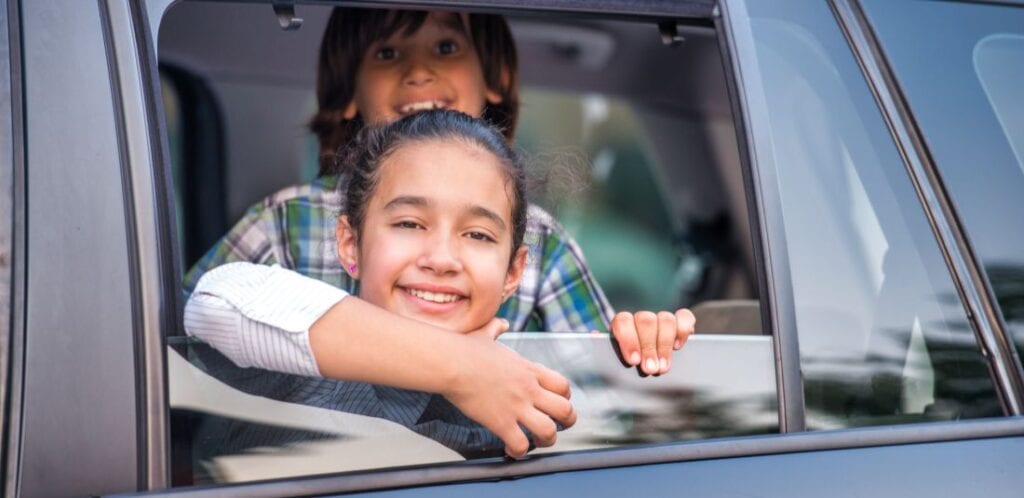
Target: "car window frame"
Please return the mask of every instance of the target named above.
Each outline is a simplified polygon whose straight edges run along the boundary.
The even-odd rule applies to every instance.
[[[0,229],[7,232],[8,247],[0,247],[0,252],[6,255],[6,261],[0,263],[0,283],[6,296],[6,307],[1,314],[0,336],[0,472],[4,495],[15,495],[18,463],[17,442],[13,435],[20,433],[20,411],[11,408],[20,406],[24,339],[24,317],[22,306],[24,295],[24,265],[20,256],[24,253],[24,150],[19,9],[18,2],[0,1],[0,10],[6,16],[0,24],[0,38],[6,46],[6,51],[0,55],[0,91],[6,105],[0,107],[0,151],[6,152],[0,159],[0,175],[4,180],[0,185],[7,188],[0,195],[0,199],[9,214],[0,224]]]

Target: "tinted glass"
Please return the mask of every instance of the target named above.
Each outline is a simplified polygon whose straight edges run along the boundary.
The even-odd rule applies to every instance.
[[[760,167],[771,167],[779,185],[768,197],[778,196],[792,283],[808,429],[818,429],[900,422],[992,416],[1001,414],[988,369],[917,197],[879,111],[838,25],[826,3],[748,2],[760,88],[747,83],[748,100],[765,102],[765,115],[754,115],[756,146]]]
[[[1024,179],[1024,8],[980,3],[868,1],[865,5],[870,19],[949,190],[976,253],[980,259],[1019,352],[1024,351]]]

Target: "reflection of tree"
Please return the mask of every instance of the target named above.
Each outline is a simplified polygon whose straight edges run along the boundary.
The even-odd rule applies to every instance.
[[[630,444],[681,441],[778,432],[778,413],[777,398],[772,393],[761,396],[748,396],[741,399],[725,399],[705,393],[684,389],[664,389],[645,393],[655,401],[650,408],[633,407],[604,414],[614,420],[615,431],[611,434],[594,435],[589,442],[608,444]]]
[[[992,264],[985,268],[1000,308],[1007,322],[1024,322],[1024,266],[1014,265]]]
[[[215,459],[223,456],[243,454],[271,447],[288,449],[306,442],[345,439],[343,435],[264,424],[236,419],[190,410],[172,409],[172,455],[175,486],[217,482]]]
[[[465,416],[443,397],[426,393],[364,383],[296,376],[252,368],[240,368],[208,345],[188,341],[181,351],[193,366],[205,372],[224,384],[242,392],[274,400],[388,420],[406,427],[412,431],[441,443],[467,458],[475,458],[504,455],[504,446],[494,434]],[[215,457],[243,453],[257,448],[288,447],[311,440],[347,438],[346,427],[338,427],[339,433],[328,434],[256,423],[204,413],[193,413],[182,419],[189,423],[173,437],[190,439],[183,447],[190,446],[189,454],[198,475],[204,471],[198,465]]]
[[[804,361],[804,384],[808,426],[816,429],[851,426],[872,425],[997,416],[1002,415],[987,362],[981,354],[972,329],[966,321],[945,319],[922,324],[922,337],[928,361],[914,364],[908,358],[911,330],[890,328],[876,332],[882,336],[873,342],[874,348],[864,357],[809,358]],[[919,412],[906,411],[903,401],[906,395],[907,382],[912,381],[915,374],[929,373],[933,380],[932,401]]]
[[[1019,354],[1024,355],[1024,266],[1009,264],[987,264],[985,269],[1000,309],[1007,324]]]

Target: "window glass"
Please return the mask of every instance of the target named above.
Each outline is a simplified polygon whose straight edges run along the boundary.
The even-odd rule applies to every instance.
[[[947,186],[974,249],[985,270],[1002,313],[1020,353],[1024,353],[1024,247],[1024,153],[1024,99],[1020,99],[1024,80],[1024,8],[980,3],[934,2],[868,2],[865,8]]]
[[[905,422],[995,416],[1001,413],[990,375],[925,215],[870,91],[826,3],[794,4],[785,1],[747,2],[761,87],[746,89],[767,105],[765,116],[755,115],[754,133],[766,133],[771,139],[756,143],[760,165],[770,167],[776,176],[797,322],[807,428],[820,429]]]
[[[532,315],[521,333],[507,333],[499,340],[522,355],[561,372],[570,380],[579,422],[559,435],[559,445],[532,453],[569,451],[778,432],[772,338],[763,334],[738,150],[715,31],[706,25],[692,26],[682,47],[666,47],[653,23],[529,16],[509,19],[519,52],[522,108],[515,141],[529,163],[530,199],[553,215],[580,245],[593,274],[615,308],[625,310],[695,308],[703,335],[690,339],[669,375],[644,379],[618,361],[607,335],[544,330]],[[175,485],[242,481],[502,456],[503,447],[439,396],[365,384],[292,376],[238,367],[208,345],[177,337],[169,339],[168,365]],[[264,5],[183,1],[169,11],[161,27],[160,63],[204,82],[223,117],[225,164],[206,164],[226,172],[224,190],[233,207],[249,205],[317,170],[320,150],[306,127],[313,112],[317,47],[331,9],[308,6],[300,32],[284,32],[268,21]],[[188,163],[189,140],[204,134],[180,76],[168,83],[178,97],[169,103],[168,129],[182,136],[181,163]],[[293,233],[306,229],[298,215],[280,220]],[[196,178],[184,174],[178,187],[184,193],[197,189]],[[289,268],[302,258],[275,252],[276,261]],[[335,251],[333,240],[314,240],[312,250]],[[664,72],[661,78],[640,78],[643,69]],[[178,198],[182,212],[188,213],[188,195]],[[327,219],[332,236],[336,213]]]

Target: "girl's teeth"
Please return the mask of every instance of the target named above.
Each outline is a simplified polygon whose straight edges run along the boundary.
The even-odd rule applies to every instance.
[[[460,297],[454,294],[438,293],[413,289],[408,289],[409,293],[421,299],[432,302],[439,303],[449,303],[458,300]]]

